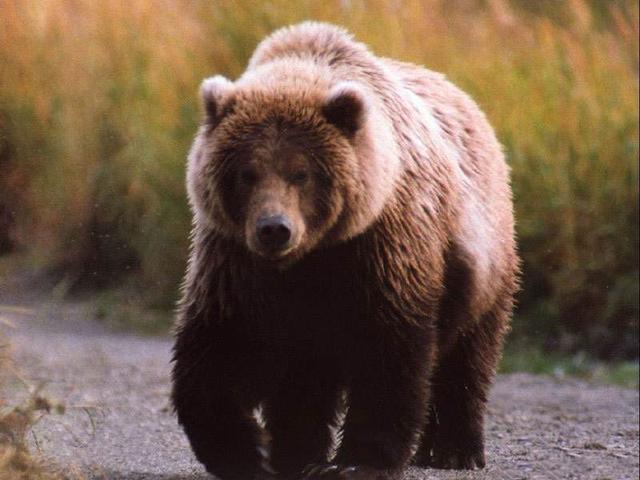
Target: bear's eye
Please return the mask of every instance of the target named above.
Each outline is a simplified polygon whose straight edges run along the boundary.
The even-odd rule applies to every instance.
[[[304,185],[307,181],[309,176],[307,171],[303,170],[295,171],[292,176],[291,174],[290,180],[293,184],[300,185]]]
[[[249,185],[253,185],[257,182],[258,178],[258,176],[254,169],[247,168],[240,171],[240,179],[244,184]]]

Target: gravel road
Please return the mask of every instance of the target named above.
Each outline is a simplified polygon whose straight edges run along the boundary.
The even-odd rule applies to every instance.
[[[167,480],[210,479],[195,460],[169,406],[169,377],[170,339],[115,334],[87,316],[87,310],[79,305],[51,305],[15,296],[9,297],[0,290],[0,332],[9,337],[15,359],[25,377],[35,384],[45,384],[45,392],[68,405],[65,415],[49,415],[35,426],[33,445],[67,472],[79,471],[90,478]],[[507,479],[637,479],[639,475],[638,441],[639,437],[638,391],[524,374],[499,376],[492,391],[487,429],[487,469],[474,472],[453,472],[411,469],[405,480],[434,479],[502,480]],[[20,395],[16,385],[5,396]]]

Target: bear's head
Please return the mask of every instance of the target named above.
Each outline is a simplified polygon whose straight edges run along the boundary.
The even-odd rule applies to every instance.
[[[219,75],[205,80],[200,88],[204,109],[204,119],[189,156],[187,182],[190,201],[197,221],[245,245],[248,251],[280,267],[288,266],[315,248],[346,240],[364,231],[380,213],[393,186],[397,162],[389,125],[382,121],[366,87],[354,82],[323,83],[317,79],[299,79],[271,82],[241,81],[234,83]]]

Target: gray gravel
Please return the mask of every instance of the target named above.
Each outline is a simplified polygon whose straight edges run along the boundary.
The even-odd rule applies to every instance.
[[[9,336],[15,359],[25,377],[35,384],[43,384],[47,393],[67,405],[65,415],[49,415],[36,425],[32,442],[37,449],[67,472],[82,472],[90,478],[168,480],[209,478],[194,458],[169,406],[170,339],[114,334],[89,317],[88,310],[78,305],[50,305],[14,296],[9,298],[0,291],[0,318],[11,321],[15,325],[12,329],[0,322],[0,332]],[[478,472],[453,472],[411,469],[405,480],[430,479],[587,479],[636,480],[639,475],[638,439],[638,391],[609,386],[593,385],[575,380],[562,380],[525,374],[499,376],[492,393],[487,428],[487,468]],[[24,394],[15,383],[5,394],[14,397]]]

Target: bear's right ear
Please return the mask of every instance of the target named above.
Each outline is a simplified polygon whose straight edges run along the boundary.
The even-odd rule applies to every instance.
[[[217,75],[206,79],[202,82],[200,89],[200,93],[202,100],[206,117],[206,123],[213,128],[220,122],[226,113],[231,102],[234,85],[230,80],[221,75]]]

